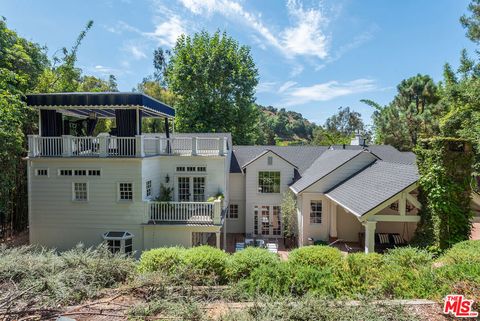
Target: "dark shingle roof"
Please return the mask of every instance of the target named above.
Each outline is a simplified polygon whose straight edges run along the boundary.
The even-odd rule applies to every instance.
[[[418,179],[418,173],[415,165],[402,164],[383,161],[377,161],[330,190],[325,194],[330,198],[357,216],[361,216],[416,182]]]
[[[370,151],[382,160],[384,161],[403,164],[415,164],[416,160],[415,154],[411,152],[400,152],[394,147],[390,145],[369,145],[364,147],[357,145],[332,145],[330,149],[339,150],[343,149],[348,150],[355,150],[366,149]]]
[[[312,163],[312,164],[303,174],[301,179],[297,181],[292,185],[292,189],[298,192],[302,191],[306,188],[313,184],[333,171],[350,160],[358,155],[363,152],[363,148],[358,150],[328,150],[326,151]]]
[[[230,172],[234,173],[237,172],[241,172],[241,168],[253,160],[261,155],[266,151],[270,150],[298,168],[298,172],[301,174],[324,152],[329,148],[325,146],[250,146],[237,145],[233,147],[233,152]]]

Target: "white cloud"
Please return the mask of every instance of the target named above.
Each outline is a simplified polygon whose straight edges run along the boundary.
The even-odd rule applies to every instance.
[[[142,47],[142,46],[136,44],[130,43],[124,45],[123,50],[130,54],[134,59],[138,60],[142,59],[147,58],[147,55]]]
[[[239,22],[252,29],[269,45],[276,48],[289,58],[299,55],[306,55],[315,56],[323,59],[327,56],[328,40],[322,29],[325,25],[327,21],[320,9],[305,9],[295,1],[288,1],[287,6],[288,12],[294,24],[286,28],[281,32],[272,31],[262,20],[260,15],[249,12],[238,2],[231,0],[179,0],[182,5],[194,14],[210,16],[214,14],[219,14],[231,20]]]
[[[257,93],[268,92],[274,92],[274,89],[277,84],[277,82],[261,82],[257,85],[256,90]]]
[[[112,75],[118,76],[118,75],[126,73],[128,71],[118,69],[111,67],[100,65],[96,65],[96,66],[88,68],[90,71],[96,74],[103,76],[108,76],[114,74]]]
[[[171,15],[155,26],[155,30],[152,32],[144,32],[143,35],[155,39],[158,43],[160,45],[171,47],[175,45],[177,38],[182,34],[186,33],[184,26],[184,21],[177,15]]]
[[[297,0],[289,0],[287,3],[287,7],[289,14],[294,21],[294,25],[285,29],[282,34],[282,43],[285,47],[286,53],[293,56],[298,55],[304,55],[315,56],[322,59],[326,58],[328,54],[328,49],[329,39],[325,34],[323,29],[328,24],[328,20],[324,16],[321,9],[313,9],[315,8],[305,9]]]
[[[285,92],[286,98],[284,103],[286,106],[299,105],[311,102],[331,100],[335,98],[376,90],[378,89],[376,82],[374,80],[362,78],[343,83],[334,80],[329,82],[316,84],[311,86],[297,87],[291,87]]]
[[[378,26],[374,25],[370,28],[370,29],[361,33],[355,37],[352,41],[347,44],[341,46],[326,60],[330,63],[336,61],[342,57],[343,55],[352,50],[359,47],[373,38],[375,33],[379,28]]]
[[[290,73],[290,77],[295,77],[299,75],[303,72],[304,68],[304,66],[300,64],[295,64]]]
[[[286,91],[288,89],[296,85],[297,83],[298,82],[291,81],[287,81],[278,89],[278,93],[282,93]]]

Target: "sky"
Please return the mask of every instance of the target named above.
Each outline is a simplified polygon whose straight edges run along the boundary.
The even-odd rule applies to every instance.
[[[113,73],[117,78],[120,91],[131,91],[145,77],[153,73],[153,52],[155,48],[171,49],[180,33],[191,34],[204,30],[211,32],[218,30],[225,31],[244,45],[248,45],[259,72],[259,84],[256,91],[257,103],[299,112],[310,121],[322,124],[343,105],[361,113],[366,124],[371,123],[372,108],[361,103],[360,99],[370,99],[385,105],[394,97],[397,84],[402,80],[418,73],[431,75],[435,81],[441,81],[443,65],[448,62],[457,67],[460,53],[463,47],[473,53],[474,47],[467,38],[458,18],[466,12],[469,0],[333,0],[329,1],[283,0],[84,0],[80,1],[52,0],[0,0],[0,16],[6,17],[8,27],[15,30],[23,37],[48,47],[48,54],[51,58],[60,48],[72,46],[78,34],[90,18],[95,23],[82,44],[78,56],[78,65],[85,73],[106,79]]]

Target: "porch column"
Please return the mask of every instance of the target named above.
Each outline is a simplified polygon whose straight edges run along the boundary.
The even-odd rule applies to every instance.
[[[219,232],[214,233],[216,234],[216,246],[219,250],[220,248],[220,236],[221,236],[220,234],[222,233]]]
[[[223,221],[223,232],[224,230],[223,236],[223,240],[224,244],[223,249],[225,251],[227,251],[227,221],[226,216]]]
[[[143,135],[136,135],[135,138],[135,148],[136,148],[135,152],[135,156],[138,157],[143,157],[145,156],[144,149],[144,142]]]
[[[375,239],[376,221],[367,221],[362,223],[362,224],[365,228],[365,241],[364,239],[365,247],[365,253],[374,253],[375,249]]]
[[[62,156],[65,157],[71,157],[72,155],[73,150],[72,149],[72,140],[73,136],[69,135],[63,135],[62,138]],[[76,147],[78,152],[79,147],[77,145]]]
[[[331,201],[330,202],[330,241],[332,242],[336,240],[337,240],[338,236],[337,231],[337,205],[335,202]]]

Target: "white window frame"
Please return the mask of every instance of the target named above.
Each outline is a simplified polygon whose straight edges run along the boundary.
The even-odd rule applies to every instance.
[[[145,194],[147,199],[150,199],[152,196],[152,180],[150,179],[145,181]]]
[[[323,218],[323,201],[321,200],[311,200],[310,203],[309,220],[310,224],[322,224]],[[321,210],[320,211],[320,215],[314,216],[312,216],[312,207],[313,203],[320,203]],[[314,212],[319,212],[317,211],[316,211]]]
[[[94,177],[98,178],[102,176],[102,169],[100,168],[59,168],[57,171],[57,176],[64,177]],[[71,171],[72,174],[70,175],[61,175],[61,171]],[[75,171],[85,171],[85,175],[75,175]],[[90,175],[89,171],[99,171],[100,175]]]
[[[122,254],[126,254],[131,255],[133,254],[133,241],[134,235],[131,233],[127,231],[117,231],[120,232],[124,232],[124,235],[120,237],[112,237],[107,235],[111,232],[118,232],[116,231],[108,231],[110,232],[105,232],[102,236],[107,245],[108,249],[111,250],[111,246],[107,243],[110,241],[120,241],[120,245],[118,248],[118,252]],[[128,252],[125,251],[126,245],[127,244],[125,244],[127,240],[131,240],[131,250]],[[112,251],[112,253],[118,253],[113,251]]]
[[[60,168],[59,170],[58,168],[57,174],[58,176],[63,177],[74,177],[74,169],[70,168]],[[71,171],[71,175],[61,175],[61,171]]]
[[[276,194],[280,194],[282,190],[282,185],[281,187],[282,179],[282,175],[281,171],[277,170],[259,170],[257,173],[257,193],[260,194],[269,194],[267,195]],[[262,187],[260,184],[260,173],[278,173],[279,177],[278,190],[278,192],[272,191],[274,192],[264,192]],[[273,189],[275,186],[276,185],[273,185]]]
[[[174,197],[175,201],[180,201],[179,198],[179,189],[178,178],[180,177],[184,177],[189,178],[189,202],[194,202],[194,178],[196,177],[200,177],[204,178],[204,185],[205,183],[204,190],[204,199],[208,199],[208,174],[207,176],[205,172],[196,173],[192,172],[187,173],[187,172],[183,173],[179,173],[175,175],[174,176],[173,189],[174,187]]]
[[[75,181],[73,182],[72,183],[72,201],[82,203],[89,202],[89,183],[84,181]],[[86,186],[86,199],[77,199],[76,196],[77,196],[75,188],[75,184],[85,184]]]
[[[42,177],[47,177],[48,179],[49,175],[49,169],[47,168],[37,168],[33,169],[35,170],[34,172],[35,176]],[[39,173],[38,175],[39,171],[44,171],[42,170],[46,170],[46,173],[48,174],[44,175],[39,175]]]
[[[133,202],[135,198],[135,185],[133,182],[129,181],[124,181],[120,182],[117,182],[117,202]],[[121,184],[131,184],[132,188],[131,194],[132,192],[132,198],[130,199],[121,199],[121,193],[120,188]]]
[[[228,219],[231,220],[238,220],[239,218],[239,204],[235,203],[231,204],[229,204]],[[236,217],[231,217],[232,212],[231,209],[232,206],[236,207]]]

